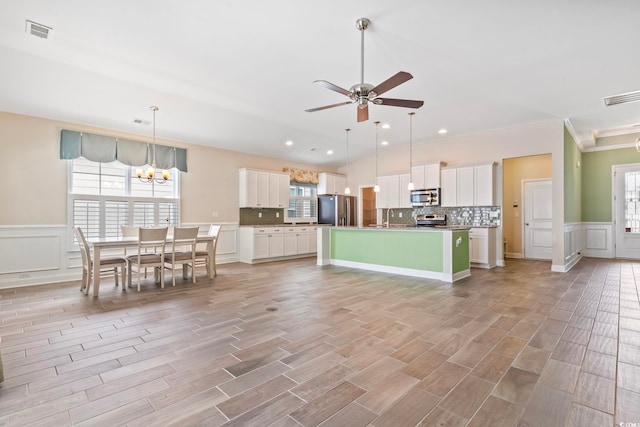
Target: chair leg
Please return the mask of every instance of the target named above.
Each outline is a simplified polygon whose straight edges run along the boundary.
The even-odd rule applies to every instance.
[[[114,275],[115,285],[116,287],[119,286],[118,273],[118,266],[114,267]]]

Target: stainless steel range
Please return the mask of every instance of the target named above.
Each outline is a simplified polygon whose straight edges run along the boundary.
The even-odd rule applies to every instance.
[[[416,225],[419,226],[433,227],[438,226],[446,226],[446,214],[421,214],[416,216]]]

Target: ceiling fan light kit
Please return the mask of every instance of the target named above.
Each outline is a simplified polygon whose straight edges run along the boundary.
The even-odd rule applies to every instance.
[[[361,32],[361,65],[360,82],[352,86],[347,90],[334,84],[324,80],[316,80],[314,82],[350,98],[350,101],[343,102],[305,110],[307,112],[313,112],[355,103],[357,104],[357,121],[361,122],[369,119],[368,107],[370,103],[377,105],[384,105],[408,108],[420,108],[425,101],[387,98],[380,98],[379,96],[414,77],[408,72],[401,71],[376,86],[364,82],[364,32],[372,22],[366,18],[361,18],[356,21],[356,28]]]

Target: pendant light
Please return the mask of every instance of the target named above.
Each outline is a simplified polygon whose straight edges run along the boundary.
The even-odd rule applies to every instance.
[[[376,183],[373,191],[377,193],[381,190],[377,182],[378,178],[378,127],[380,122],[378,121],[373,122],[376,126],[376,138],[375,143],[376,141],[375,154],[375,173]]]
[[[153,152],[152,165],[143,174],[143,170],[140,168],[136,170],[136,175],[141,182],[148,183],[152,183],[163,184],[168,181],[170,177],[170,173],[167,169],[162,170],[161,177],[156,178],[156,152],[155,131],[156,119],[155,121],[156,112],[159,108],[156,106],[151,106],[150,108],[153,112]]]
[[[345,195],[350,195],[351,192],[348,184],[349,170],[349,137],[348,137],[350,129],[348,127],[346,130],[345,128],[346,134],[346,177],[345,182],[346,186],[344,192]]]
[[[413,116],[416,112],[409,112],[410,124],[410,154],[409,159],[410,157],[409,170],[409,180],[408,187],[407,187],[409,191],[413,191],[415,189],[414,184],[412,180],[412,122]]]

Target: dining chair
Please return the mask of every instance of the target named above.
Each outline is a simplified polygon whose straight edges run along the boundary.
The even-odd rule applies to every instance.
[[[93,268],[93,261],[90,247],[83,232],[80,227],[74,227],[73,231],[79,246],[82,258],[83,269],[82,280],[80,290],[84,292],[87,296],[92,280]],[[115,284],[118,287],[118,267],[121,267],[121,273],[123,286],[123,290],[126,283],[125,272],[127,261],[124,257],[100,257],[100,264],[104,271],[113,269]]]
[[[140,227],[138,231],[138,239],[137,254],[128,256],[128,273],[129,283],[132,283],[132,267],[135,266],[137,271],[137,290],[140,291],[140,280],[141,270],[154,267],[159,270],[161,287],[164,288],[164,260],[167,232],[167,228],[148,228]]]
[[[219,234],[222,227],[222,225],[218,224],[211,224],[209,228],[208,235],[214,238],[212,252],[213,250],[213,265],[214,277],[217,276],[216,265],[216,251]],[[205,265],[208,272],[210,267],[209,264],[209,254],[207,250],[197,250],[195,255],[196,261],[196,267],[198,266]]]
[[[172,272],[172,285],[175,286],[175,269],[176,265],[181,265],[183,269],[183,276],[186,280],[187,265],[191,265],[192,269],[192,282],[196,284],[196,276],[193,269],[195,265],[196,242],[198,231],[198,227],[174,227],[173,232],[173,237],[171,243],[171,251],[164,255],[165,264],[170,264]]]

